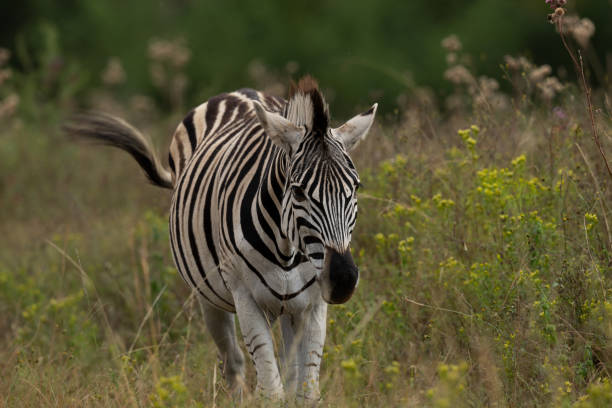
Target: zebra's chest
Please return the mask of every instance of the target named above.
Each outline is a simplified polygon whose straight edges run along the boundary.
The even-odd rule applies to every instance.
[[[248,290],[259,306],[276,316],[286,313],[300,313],[321,297],[319,286],[316,280],[316,271],[310,263],[303,263],[290,270],[286,270],[272,264],[262,263],[256,266],[260,268],[256,273],[252,268],[254,264],[249,266],[239,262],[229,273],[233,274],[231,286]]]

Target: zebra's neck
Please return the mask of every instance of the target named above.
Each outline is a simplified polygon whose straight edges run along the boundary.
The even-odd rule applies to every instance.
[[[269,231],[269,236],[274,238],[274,244],[275,248],[271,248],[276,253],[278,262],[281,267],[288,270],[293,268],[296,264],[300,263],[302,257],[298,247],[293,242],[290,236],[287,236],[283,220],[291,219],[290,214],[283,214],[283,203],[287,180],[288,158],[284,153],[275,147],[272,147],[272,151],[268,163],[263,170],[261,181],[256,196],[257,213],[271,221],[268,225],[274,225],[273,231]],[[291,211],[290,207],[285,210]]]

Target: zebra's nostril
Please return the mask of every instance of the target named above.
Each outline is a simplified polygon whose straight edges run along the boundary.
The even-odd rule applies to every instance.
[[[357,283],[359,275],[357,266],[355,264],[351,255],[350,250],[340,253],[330,248],[326,248],[325,266],[324,268],[327,290],[325,294],[325,300],[329,303],[335,304],[339,303],[343,303],[349,300],[353,293]]]

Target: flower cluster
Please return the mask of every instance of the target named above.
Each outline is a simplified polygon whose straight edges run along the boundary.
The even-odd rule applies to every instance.
[[[443,48],[450,52],[457,52],[461,51],[462,47],[462,45],[457,35],[453,34],[442,40],[441,44]]]
[[[465,89],[476,106],[482,106],[500,108],[504,108],[509,105],[507,99],[499,90],[499,84],[495,79],[484,76],[477,77],[473,75],[469,68],[470,65],[469,56],[458,54],[462,49],[462,45],[458,37],[453,34],[443,39],[441,43],[442,47],[447,51],[446,59],[449,66],[444,73],[444,78],[455,85],[460,89]],[[456,92],[447,99],[447,106],[451,109],[457,109],[463,105],[461,92]]]
[[[521,57],[516,58],[507,54],[504,58],[507,69],[512,74],[513,82],[517,87],[521,87],[521,83],[525,82],[526,88],[521,91],[528,93],[535,89],[538,93],[545,101],[550,101],[565,88],[563,84],[556,77],[551,75],[552,71],[550,65],[545,64],[541,66],[537,66],[525,58]]]
[[[562,19],[562,29],[564,33],[569,33],[581,47],[586,48],[588,45],[591,38],[595,32],[595,25],[589,18],[581,18],[576,15],[568,15]]]
[[[150,59],[152,60],[170,64],[177,68],[183,67],[191,58],[191,52],[185,45],[183,39],[178,39],[173,41],[161,39],[152,39],[149,44],[148,53]]]
[[[178,109],[182,106],[185,92],[188,84],[188,79],[183,71],[191,56],[191,51],[185,44],[184,40],[180,38],[172,41],[160,39],[154,39],[150,41],[148,49],[148,55],[151,61],[150,72],[152,81],[155,86],[166,94],[172,106]]]
[[[555,24],[562,18],[565,13],[565,9],[563,8],[567,2],[567,0],[546,0],[545,3],[548,4],[551,9],[554,9],[554,12],[548,15],[548,20],[553,24]]]
[[[560,7],[564,7],[567,2],[567,0],[546,0],[545,3],[549,5],[551,9],[555,9]]]

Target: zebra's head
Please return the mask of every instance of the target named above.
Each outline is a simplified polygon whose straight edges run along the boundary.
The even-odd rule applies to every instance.
[[[288,103],[282,115],[265,111],[262,106],[256,103],[257,116],[263,128],[274,144],[281,148],[281,154],[286,155],[287,163],[285,185],[282,202],[281,228],[294,247],[306,256],[316,269],[323,299],[329,303],[344,303],[350,298],[358,282],[358,270],[350,253],[350,242],[357,215],[357,200],[356,193],[360,183],[358,174],[348,153],[362,140],[366,137],[375,117],[377,105],[373,105],[368,111],[356,116],[337,128],[330,128],[328,108],[316,83],[311,77],[304,77],[297,86],[292,86]]]

